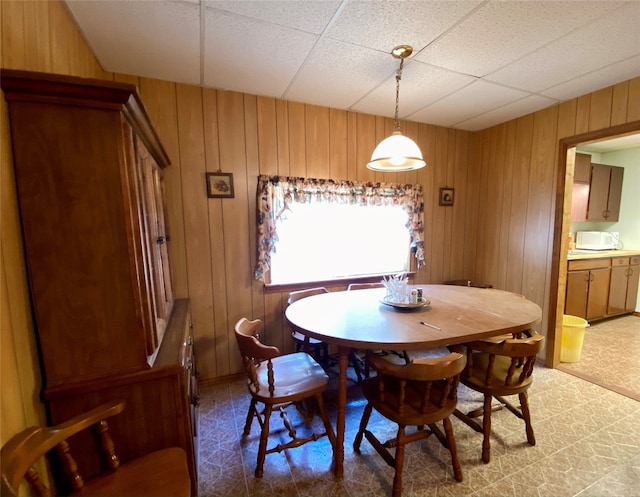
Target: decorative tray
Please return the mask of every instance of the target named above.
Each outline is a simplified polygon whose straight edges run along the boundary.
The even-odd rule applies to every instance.
[[[385,297],[380,300],[381,303],[391,306],[395,308],[404,309],[410,309],[422,307],[430,304],[430,301],[423,297],[416,303],[396,302],[389,299],[389,297]]]

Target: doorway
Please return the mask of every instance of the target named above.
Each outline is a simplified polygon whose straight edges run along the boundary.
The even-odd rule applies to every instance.
[[[567,242],[570,225],[570,216],[572,185],[574,169],[575,147],[594,147],[598,143],[602,143],[601,147],[610,146],[615,146],[615,142],[605,143],[613,139],[631,140],[630,136],[635,135],[636,139],[640,137],[640,121],[636,121],[626,124],[570,137],[560,140],[559,163],[556,187],[556,194],[557,202],[555,212],[554,234],[548,328],[549,332],[546,359],[546,365],[555,368],[560,362],[560,348],[562,321],[566,287],[567,249]]]

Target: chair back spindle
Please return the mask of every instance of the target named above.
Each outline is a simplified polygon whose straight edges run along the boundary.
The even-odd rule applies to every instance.
[[[544,344],[544,337],[533,330],[519,332],[472,342],[465,344],[467,351],[467,366],[462,376],[462,384],[484,394],[483,408],[474,410],[466,414],[456,410],[454,414],[473,429],[483,434],[482,460],[488,463],[490,459],[490,443],[492,398],[498,399],[502,405],[518,417],[524,420],[529,444],[535,445],[535,438],[531,422],[527,395],[527,391],[531,384],[536,359]],[[504,398],[511,395],[518,395],[520,402],[519,409]],[[482,426],[473,418],[480,415],[484,416]]]
[[[243,317],[235,324],[235,335],[247,376],[247,387],[252,398],[247,415],[243,435],[249,436],[253,419],[258,417],[261,433],[255,475],[258,478],[262,477],[264,461],[267,454],[297,447],[325,436],[329,437],[332,447],[335,447],[336,439],[324,407],[322,393],[327,389],[328,377],[322,368],[309,354],[302,352],[281,355],[278,347],[261,344],[258,332],[263,325],[259,319],[251,321]],[[298,437],[293,420],[289,418],[285,408],[294,403],[307,419],[311,417],[304,404],[311,399],[315,401],[325,428],[325,433],[314,433],[306,437]],[[267,449],[271,413],[278,410],[291,440],[286,443],[280,443]],[[264,404],[264,409],[258,408],[258,403]]]
[[[367,352],[367,359],[377,371],[377,376],[363,380],[362,385],[363,392],[368,402],[365,408],[354,443],[354,450],[358,453],[364,436],[388,464],[395,468],[392,495],[396,497],[402,494],[402,472],[405,444],[423,439],[435,434],[438,439],[450,452],[454,476],[458,481],[462,481],[462,472],[457,456],[453,430],[449,417],[454,412],[457,402],[457,387],[460,376],[466,364],[466,356],[455,351],[443,357],[414,359],[410,364],[395,364],[372,352]],[[371,414],[374,408],[382,415],[398,424],[397,436],[382,443],[367,427]],[[404,429],[408,426],[417,426],[416,431],[410,434]],[[439,421],[443,423],[444,433],[434,424]],[[390,452],[391,448],[395,448],[395,455]]]
[[[106,419],[123,412],[125,401],[111,401],[55,426],[47,427],[31,427],[15,435],[4,444],[0,452],[1,482],[1,495],[11,497],[19,495],[19,488],[22,481],[27,481],[31,488],[30,494],[41,497],[57,495],[84,495],[99,496],[116,495],[157,496],[162,495],[189,496],[191,485],[186,454],[183,449],[175,447],[157,450],[121,465],[115,452],[115,448]],[[80,474],[68,440],[74,435],[89,428],[95,431],[96,448],[109,470],[86,479]],[[55,489],[47,487],[34,465],[48,454],[56,456],[59,464],[51,466],[59,469],[60,474],[52,474],[53,480],[66,488]]]

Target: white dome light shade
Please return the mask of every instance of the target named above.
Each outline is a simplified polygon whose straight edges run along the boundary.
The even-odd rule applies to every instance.
[[[366,166],[369,169],[377,171],[390,172],[397,172],[413,170],[421,168],[426,165],[421,152],[419,148],[415,142],[409,138],[405,136],[399,131],[395,131],[392,135],[380,142],[373,152],[371,160]]]

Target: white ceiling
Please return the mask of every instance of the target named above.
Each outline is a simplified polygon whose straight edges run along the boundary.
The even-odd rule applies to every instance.
[[[599,152],[603,153],[628,149],[631,148],[640,148],[640,134],[630,134],[628,135],[620,136],[610,139],[597,141],[590,143],[582,144],[577,147],[580,151],[591,152]]]
[[[295,101],[383,116],[393,117],[395,105],[395,76],[399,62],[389,54],[394,46],[405,43],[414,47],[414,54],[406,60],[400,87],[400,119],[476,131],[640,75],[640,0],[571,0],[567,1],[535,0],[363,0],[65,0],[71,12],[105,70]]]

